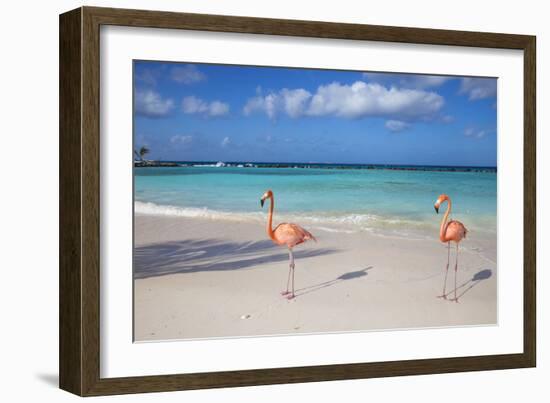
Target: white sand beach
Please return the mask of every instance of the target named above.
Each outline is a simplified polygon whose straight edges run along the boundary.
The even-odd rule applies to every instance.
[[[216,221],[211,219],[158,216],[137,214],[135,218],[135,341],[353,331],[363,331],[385,329],[495,324],[497,320],[497,301],[496,242],[491,236],[484,239],[471,232],[460,246],[457,288],[459,303],[436,298],[442,291],[447,255],[447,247],[439,242],[437,235],[411,238],[376,235],[368,232],[338,233],[309,228],[319,240],[295,247],[296,269],[296,298],[289,301],[279,294],[287,286],[288,256],[286,248],[273,245],[266,235],[264,227],[255,223]],[[454,290],[454,249],[452,249],[447,291]]]

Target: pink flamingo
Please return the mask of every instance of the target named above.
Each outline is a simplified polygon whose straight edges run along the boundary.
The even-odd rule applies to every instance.
[[[281,295],[286,296],[287,299],[292,299],[295,297],[294,286],[294,265],[293,247],[311,239],[316,241],[316,238],[309,232],[298,225],[293,223],[281,223],[274,229],[272,229],[272,222],[274,206],[274,198],[272,190],[267,190],[262,197],[260,203],[262,208],[266,199],[270,199],[270,203],[267,226],[266,228],[268,236],[275,244],[283,246],[283,245],[287,246],[289,253],[289,268],[286,291],[281,292]],[[291,274],[292,271],[292,292],[289,292],[289,285]]]
[[[441,242],[448,244],[448,259],[445,276],[443,291],[442,295],[438,297],[445,299],[447,298],[446,291],[446,287],[450,256],[450,242],[454,241],[456,244],[455,282],[454,297],[452,301],[458,302],[456,291],[457,291],[457,280],[458,260],[459,244],[466,236],[468,231],[461,222],[454,220],[447,221],[451,210],[451,201],[450,197],[442,193],[435,202],[434,206],[436,213],[439,213],[440,204],[446,201],[448,202],[447,209],[441,222],[439,238]]]

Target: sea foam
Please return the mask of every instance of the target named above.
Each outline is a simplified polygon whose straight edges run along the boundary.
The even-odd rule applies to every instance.
[[[406,220],[380,216],[372,214],[349,214],[321,212],[313,215],[311,212],[295,213],[276,212],[274,226],[283,222],[295,222],[312,230],[316,229],[328,232],[353,233],[364,231],[372,232],[378,230],[392,230],[401,229],[424,230],[433,226],[423,221]],[[194,207],[183,207],[168,205],[162,205],[150,202],[135,201],[134,210],[136,214],[207,219],[218,221],[247,222],[264,225],[267,219],[266,211],[258,212],[235,212],[214,210],[204,207],[200,208]]]

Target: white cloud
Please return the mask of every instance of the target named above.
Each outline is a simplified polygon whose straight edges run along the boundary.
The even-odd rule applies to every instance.
[[[423,75],[419,74],[382,73],[372,73],[366,72],[362,75],[370,82],[384,84],[389,86],[396,85],[402,88],[415,89],[423,89],[439,87],[446,82],[454,78],[455,77],[449,76]]]
[[[160,94],[151,90],[145,91],[136,91],[135,96],[135,110],[138,115],[154,118],[162,117],[168,115],[172,110],[174,106],[174,103],[172,99],[163,99]]]
[[[389,120],[385,122],[385,127],[389,130],[393,132],[399,132],[404,130],[410,127],[410,124],[402,121],[394,120]]]
[[[386,116],[412,118],[417,118],[434,114],[443,106],[444,101],[441,96],[433,92],[427,92],[419,90],[388,88],[378,84],[368,84],[364,82],[358,81],[351,85],[343,85],[335,82],[331,84],[319,87],[316,94],[312,98],[308,114],[314,116],[330,115],[351,118],[357,118],[367,116]]]
[[[243,109],[244,115],[249,115],[255,112],[262,112],[272,119],[282,112],[293,118],[304,116],[333,116],[347,118],[357,118],[373,116],[393,117],[400,120],[405,119],[430,118],[438,112],[444,104],[444,99],[436,93],[410,89],[388,88],[376,83],[366,83],[362,81],[358,81],[351,85],[341,84],[336,82],[326,85],[319,86],[315,94],[310,93],[304,89],[289,89],[285,88],[277,92],[273,92],[267,95],[259,95],[248,100]]]
[[[229,137],[224,137],[224,138],[221,143],[220,143],[222,147],[228,147],[226,146],[230,145],[231,141]]]
[[[257,89],[259,95],[253,98],[249,99],[243,110],[244,114],[247,116],[256,111],[261,111],[266,113],[268,117],[272,119],[275,118],[277,113],[282,112],[293,118],[296,118],[304,114],[308,105],[308,102],[311,97],[311,93],[303,89],[289,89],[285,88],[276,93],[271,93],[265,96],[261,95],[261,88]]]
[[[170,138],[170,141],[172,144],[187,145],[191,144],[193,141],[193,136],[189,135],[175,135]]]
[[[223,116],[228,114],[229,112],[229,105],[220,101],[215,101],[211,102],[208,108],[208,112],[210,116]]]
[[[191,84],[196,83],[202,81],[206,79],[206,75],[199,70],[196,66],[192,65],[181,66],[173,67],[171,71],[171,79],[179,83],[186,84]]]
[[[272,119],[275,118],[276,112],[276,103],[278,99],[278,95],[274,94],[270,94],[266,96],[259,95],[248,100],[246,104],[243,109],[243,113],[247,116],[257,111],[261,111],[266,113],[268,117]]]
[[[492,78],[462,78],[459,94],[467,94],[470,100],[476,100],[488,98],[496,96],[497,92],[497,80]]]
[[[412,82],[416,84],[417,88],[429,88],[436,87],[440,86],[452,78],[453,77],[439,76],[425,76],[421,75],[414,78]]]
[[[470,127],[465,129],[464,134],[465,136],[475,138],[482,138],[486,136],[489,132],[486,130],[481,130],[475,129]]]
[[[207,117],[219,117],[227,115],[229,112],[229,105],[220,101],[216,100],[211,102],[208,102],[194,96],[188,96],[183,99],[182,104],[182,109],[185,114],[198,114]]]
[[[282,98],[283,107],[285,111],[289,116],[294,118],[302,115],[304,111],[307,106],[307,103],[311,96],[309,92],[303,89],[295,89],[293,90],[283,89],[280,94]]]
[[[150,70],[149,69],[145,69],[138,72],[136,72],[134,77],[136,81],[138,81],[142,82],[147,85],[151,86],[155,86],[157,82],[157,78],[155,74]]]

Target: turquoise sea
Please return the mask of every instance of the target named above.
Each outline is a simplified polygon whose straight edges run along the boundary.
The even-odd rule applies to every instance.
[[[404,234],[437,230],[442,215],[436,215],[433,206],[438,194],[447,193],[453,201],[452,217],[463,222],[470,231],[496,234],[497,200],[497,173],[495,168],[472,168],[346,165],[266,164],[232,163],[228,164],[202,163],[182,163],[176,167],[134,167],[135,213],[209,218],[219,220],[235,220],[264,222],[268,207],[260,208],[260,198],[267,189],[272,189],[275,196],[275,222],[294,221],[306,227],[345,232],[368,231],[389,231]]]

